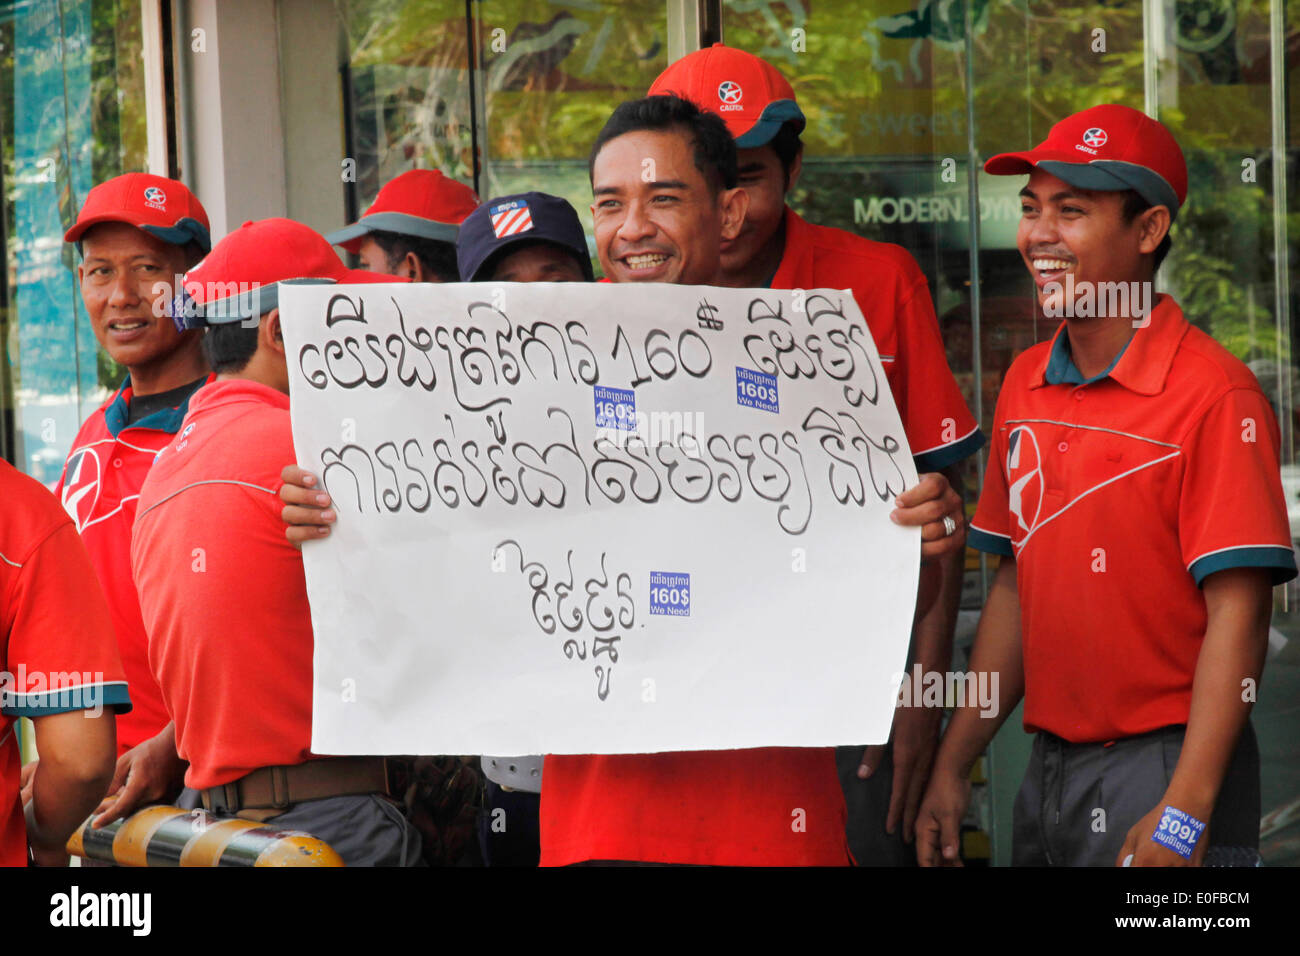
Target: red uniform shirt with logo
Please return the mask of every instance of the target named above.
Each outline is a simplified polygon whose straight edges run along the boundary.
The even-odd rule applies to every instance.
[[[313,656],[314,643],[301,555],[285,537],[279,494],[281,468],[295,459],[287,394],[251,381],[237,379],[210,383],[195,393],[178,436],[160,454],[141,491],[132,555],[143,618],[150,634],[150,662],[175,725],[177,752],[190,763],[185,784],[199,790],[227,783],[261,767],[298,764],[310,758]]]
[[[1074,743],[1103,742],[1188,722],[1195,671],[1208,615],[1200,585],[1213,572],[1236,567],[1266,567],[1278,584],[1297,575],[1280,475],[1276,417],[1250,370],[1211,338],[1187,323],[1175,301],[1164,295],[1110,369],[1086,383],[1072,361],[1064,323],[1051,341],[1029,349],[1011,365],[999,396],[989,468],[969,539],[972,547],[1016,558],[1025,681],[1024,727],[1029,732],[1045,730]]]
[[[541,810],[542,865],[561,865],[592,859],[724,865],[843,865],[851,862],[845,833],[846,811],[833,748],[763,748],[759,749],[632,755],[547,755],[544,767]],[[949,369],[925,278],[911,256],[899,246],[871,241],[841,230],[811,225],[787,207],[785,221],[785,254],[770,286],[776,289],[851,288],[875,341],[919,471],[935,471],[961,460],[979,449],[984,440]]]
[[[131,535],[140,489],[158,451],[171,441],[185,414],[186,404],[156,412],[131,425],[127,424],[132,391],[129,379],[115,395],[81,425],[65,464],[57,493],[76,524],[108,602],[122,660],[131,689],[134,706],[130,713],[117,718],[117,739],[120,754],[159,733],[170,720],[148,661],[148,639],[141,617],[130,561]]]
[[[131,707],[108,609],[84,548],[71,521],[41,484],[0,461],[0,666],[0,845],[0,865],[21,866],[26,864],[26,835],[23,809],[19,798],[20,762],[16,720],[23,716],[34,718],[70,711],[108,707],[122,713]]]

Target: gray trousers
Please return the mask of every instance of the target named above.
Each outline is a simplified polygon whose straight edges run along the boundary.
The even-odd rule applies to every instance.
[[[400,866],[423,866],[422,841],[419,831],[409,822],[399,806],[377,794],[332,797],[299,803],[262,824],[274,830],[298,830],[306,832],[330,845],[349,867]],[[176,805],[191,809],[201,805],[198,792],[186,787]]]
[[[1113,866],[1130,828],[1157,806],[1169,785],[1182,747],[1185,727],[1175,726],[1119,740],[1111,744],[1072,744],[1044,731],[1036,735],[1028,768],[1014,806],[1012,864],[1019,866]],[[1209,826],[1206,865],[1256,864],[1261,808],[1259,751],[1253,729],[1247,722],[1231,758]]]
[[[350,867],[399,866],[423,866],[421,834],[408,820],[399,806],[376,793],[335,797],[302,802],[266,822],[267,826],[281,830],[303,830],[329,844]]]

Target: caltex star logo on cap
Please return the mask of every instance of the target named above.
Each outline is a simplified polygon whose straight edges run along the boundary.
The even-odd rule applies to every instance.
[[[1107,140],[1107,134],[1103,129],[1094,127],[1089,129],[1084,132],[1082,137],[1084,144],[1090,147],[1097,148],[1104,145]]]
[[[723,81],[719,86],[717,91],[719,99],[722,103],[729,104],[739,103],[743,95],[742,87],[737,83],[733,81]]]
[[[489,211],[495,237],[501,239],[534,229],[531,214],[526,200],[514,200],[491,207]]]
[[[146,204],[159,209],[163,209],[166,199],[166,194],[162,189],[156,186],[150,186],[145,189],[143,194]]]

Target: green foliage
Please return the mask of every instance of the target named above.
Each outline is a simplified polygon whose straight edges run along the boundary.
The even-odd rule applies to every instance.
[[[1256,183],[1242,183],[1241,151],[1201,151],[1189,153],[1189,197],[1175,225],[1172,251],[1165,267],[1167,283],[1173,289],[1188,319],[1215,337],[1227,349],[1244,360],[1290,358],[1289,334],[1281,337],[1281,354],[1274,318],[1273,206],[1268,165],[1259,164]]]

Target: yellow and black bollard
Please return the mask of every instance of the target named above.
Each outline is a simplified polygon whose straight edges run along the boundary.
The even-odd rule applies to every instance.
[[[304,832],[279,830],[270,825],[234,818],[220,818],[201,810],[187,810],[172,806],[150,806],[100,829],[92,829],[89,817],[67,842],[69,854],[121,866],[141,867],[238,866],[273,867],[339,867],[345,865],[336,851],[324,842]]]

